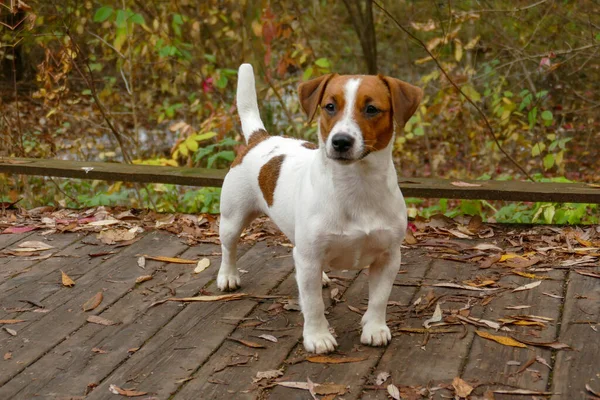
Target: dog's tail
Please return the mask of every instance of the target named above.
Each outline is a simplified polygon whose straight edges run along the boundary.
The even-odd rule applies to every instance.
[[[261,119],[258,107],[257,96],[255,85],[255,80],[252,66],[248,63],[240,65],[238,72],[237,99],[237,107],[241,122],[243,134],[247,144],[253,134],[261,130],[266,130]]]

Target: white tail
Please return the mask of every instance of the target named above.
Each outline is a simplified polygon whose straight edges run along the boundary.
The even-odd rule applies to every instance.
[[[237,99],[237,107],[241,122],[244,137],[247,143],[253,133],[265,129],[259,113],[253,68],[251,65],[246,63],[240,66],[238,72]]]

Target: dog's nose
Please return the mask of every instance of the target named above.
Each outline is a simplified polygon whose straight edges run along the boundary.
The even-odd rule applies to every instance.
[[[339,152],[344,152],[348,150],[353,146],[354,142],[354,138],[347,134],[343,133],[337,133],[332,138],[332,143],[333,149]]]

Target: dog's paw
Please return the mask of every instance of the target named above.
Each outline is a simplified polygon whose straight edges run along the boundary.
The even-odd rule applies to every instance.
[[[330,332],[322,332],[324,333],[308,334],[304,334],[304,346],[306,351],[308,352],[320,354],[334,351],[337,342],[333,336]]]
[[[322,272],[322,287],[328,287],[330,285],[331,281],[331,279],[327,276],[325,272]]]
[[[361,343],[366,345],[375,346],[386,346],[391,340],[391,333],[389,328],[385,324],[367,323],[363,326],[361,337]]]
[[[217,278],[217,284],[218,288],[222,291],[231,291],[235,290],[240,287],[240,277],[238,273],[234,274],[219,274]]]

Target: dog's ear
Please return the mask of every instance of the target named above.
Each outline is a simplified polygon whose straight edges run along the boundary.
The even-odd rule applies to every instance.
[[[327,74],[300,84],[298,88],[300,103],[304,111],[308,117],[309,123],[312,121],[322,98],[325,88],[330,80],[335,74]]]
[[[389,89],[392,102],[392,106],[394,118],[399,127],[403,127],[410,118],[416,111],[422,99],[424,94],[422,89],[405,82],[397,79],[379,75],[379,78],[383,80]]]

